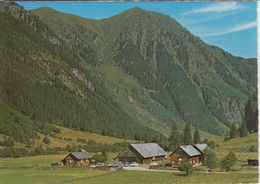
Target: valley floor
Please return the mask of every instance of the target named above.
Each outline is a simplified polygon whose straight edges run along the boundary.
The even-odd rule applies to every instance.
[[[94,170],[83,168],[57,169],[54,170],[50,168],[46,169],[41,168],[25,169],[12,168],[10,169],[0,169],[0,184],[20,184],[24,183],[29,184],[33,184],[35,183],[40,184],[51,183],[56,184],[60,183],[81,184],[85,183],[92,184],[129,184],[127,183],[144,184],[148,183],[151,184],[161,184],[184,183],[222,183],[220,184],[229,183],[258,183],[258,173],[256,170],[249,173],[240,172],[220,173],[209,173],[195,172],[192,176],[186,177],[177,172],[159,172],[141,171],[119,170],[118,172],[110,173],[106,171]]]
[[[155,172],[146,168],[146,170],[138,170],[138,168],[128,168],[128,170],[124,170],[122,169],[117,172],[110,173],[109,171],[95,170],[88,167],[76,168],[51,168],[49,164],[64,157],[64,155],[49,155],[47,156],[39,156],[19,158],[12,158],[0,159],[0,184],[24,184],[22,183],[31,184],[43,184],[50,183],[57,184],[61,183],[78,184],[126,184],[130,183],[141,184],[161,184],[184,183],[235,183],[258,183],[258,171],[256,167],[249,170],[235,172],[207,173],[200,171],[194,172],[192,176],[184,177],[181,172],[169,170],[167,172],[158,170]]]
[[[57,184],[65,183],[72,184],[131,184],[147,184],[145,183],[154,184],[193,183],[204,183],[208,184],[213,183],[221,184],[230,183],[258,183],[258,179],[259,175],[257,167],[246,166],[248,158],[258,158],[258,151],[252,152],[249,149],[253,146],[257,147],[257,134],[252,134],[244,138],[238,138],[225,142],[220,139],[214,141],[218,144],[217,153],[220,160],[230,151],[235,151],[239,161],[237,167],[237,171],[229,172],[210,172],[206,173],[202,166],[199,171],[195,171],[191,176],[187,177],[182,176],[182,173],[177,170],[166,170],[162,168],[164,170],[155,170],[158,172],[155,172],[147,167],[141,165],[135,168],[128,167],[126,171],[123,169],[113,173],[102,170],[95,170],[88,167],[58,168],[53,169],[50,165],[51,163],[56,162],[64,158],[68,153],[53,155],[45,155],[15,158],[8,158],[0,159],[0,184],[44,184],[48,183]],[[116,157],[117,153],[108,153],[108,163],[112,163],[112,159]]]

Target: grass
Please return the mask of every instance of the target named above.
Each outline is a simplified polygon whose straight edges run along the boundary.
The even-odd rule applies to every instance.
[[[75,141],[79,138],[89,140],[94,140],[96,142],[106,144],[113,144],[117,142],[121,142],[125,141],[130,142],[136,142],[133,140],[129,140],[117,138],[113,137],[105,136],[98,134],[88,132],[78,131],[70,129],[55,125],[56,127],[61,129],[61,133],[60,134],[58,134],[64,138],[70,138],[74,141]]]
[[[235,138],[225,142],[223,140],[225,139],[222,137],[217,138],[213,141],[217,144],[218,144],[220,149],[225,150],[232,148],[250,146],[258,146],[258,134],[256,133],[252,133],[248,135],[248,136],[240,138],[240,137]]]
[[[74,182],[69,182],[72,184],[81,184],[85,183],[92,184],[105,184],[109,183],[114,184],[122,184],[122,183],[126,184],[130,183],[141,184],[149,183],[150,184],[162,184],[185,183],[222,183],[220,184],[227,183],[257,183],[258,179],[258,173],[234,173],[212,174],[214,173],[209,174],[195,173],[191,176],[187,177],[182,176],[178,173],[158,172],[150,172],[130,171],[120,170],[118,172],[97,177],[86,179],[79,180]]]
[[[107,171],[92,170],[88,168],[64,168],[54,169],[50,167],[51,162],[56,162],[64,158],[65,154],[63,155],[56,155],[36,156],[30,157],[16,158],[0,159],[0,167],[4,167],[0,171],[0,184],[19,184],[23,183],[30,184],[58,183],[62,183],[66,181],[72,181],[88,177],[98,176],[107,173]]]
[[[62,183],[67,181],[71,181],[83,178],[97,176],[107,173],[107,171],[92,170],[90,169],[82,168],[56,169],[54,170],[50,168],[48,169],[38,169],[35,168],[31,169],[1,169],[0,172],[0,184],[20,184],[24,183],[29,184],[35,184],[56,183]]]
[[[81,131],[79,131],[71,129],[56,125],[52,125],[60,129],[61,131],[62,132],[58,133],[52,135],[47,137],[49,138],[51,143],[47,145],[42,142],[42,141],[45,136],[45,135],[38,133],[38,137],[39,135],[40,139],[35,139],[34,147],[36,147],[40,145],[44,148],[52,148],[59,147],[64,148],[68,145],[76,144],[83,144],[77,141],[78,138],[87,140],[93,140],[98,143],[107,144],[113,144],[118,142],[122,142],[126,141],[130,143],[137,142],[134,140],[122,139],[113,137],[105,136],[99,134]]]
[[[256,168],[245,168],[242,170],[237,172],[221,173],[211,173],[207,174],[199,172],[194,172],[192,176],[186,177],[182,176],[177,172],[159,172],[137,171],[132,171],[120,170],[114,173],[108,173],[108,171],[91,170],[90,168],[71,168],[53,169],[50,167],[50,163],[59,161],[64,158],[66,154],[62,154],[58,155],[37,156],[20,158],[12,158],[0,159],[0,178],[0,184],[15,184],[26,183],[30,184],[57,183],[84,184],[82,183],[93,184],[119,184],[123,183],[126,184],[130,183],[141,184],[161,184],[184,183],[258,183],[258,172]],[[236,138],[226,142],[223,141],[223,138],[217,138],[214,140],[218,145],[218,157],[221,158],[226,155],[230,151],[235,151],[240,161],[238,167],[241,168],[241,164],[246,164],[245,154],[248,157],[257,156],[258,152],[243,152],[242,147],[247,146],[249,147],[253,145],[257,146],[258,135],[256,134],[251,134],[244,138]],[[108,153],[108,161],[109,163],[116,157],[117,153]]]
[[[250,152],[250,148],[254,145],[257,149],[258,147],[258,134],[256,133],[252,133],[248,135],[248,136],[240,138],[240,137],[235,138],[225,142],[222,140],[225,138],[217,138],[213,140],[218,146],[217,148],[218,152],[218,157],[221,158],[222,158],[229,153],[227,152],[233,151],[237,154],[236,155],[240,161],[244,162],[248,159],[254,159],[258,158],[258,152]]]
[[[26,167],[46,167],[50,166],[51,163],[60,161],[61,160],[69,153],[64,153],[66,154],[48,155],[43,155],[26,157],[16,158],[8,158],[0,159],[0,168],[3,167],[11,168]],[[107,163],[111,163],[113,160],[118,154],[119,153],[109,153],[111,152],[107,153],[108,157]]]
[[[13,168],[17,167],[34,166],[40,166],[38,167],[45,166],[50,166],[51,163],[59,161],[63,159],[67,154],[59,154],[57,155],[44,155],[27,157],[15,158],[10,158],[0,159],[0,167],[4,167]]]

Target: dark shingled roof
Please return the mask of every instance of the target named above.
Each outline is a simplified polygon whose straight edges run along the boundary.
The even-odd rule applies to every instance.
[[[202,153],[204,153],[204,151],[207,147],[209,145],[205,144],[195,144],[194,147]]]
[[[72,154],[75,158],[79,160],[84,159],[91,159],[92,158],[91,154],[90,154],[87,152],[73,152],[69,153]]]
[[[148,158],[158,156],[165,156],[166,154],[166,152],[156,143],[142,143],[138,144],[131,144],[132,147],[144,158]]]
[[[201,155],[201,153],[191,145],[184,145],[179,147],[190,156],[194,156]]]

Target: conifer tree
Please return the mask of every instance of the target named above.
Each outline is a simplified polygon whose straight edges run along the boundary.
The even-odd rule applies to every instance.
[[[174,150],[180,146],[181,144],[181,133],[177,130],[177,126],[174,124],[172,128],[171,133],[168,140],[170,145],[172,148]]]
[[[231,127],[230,134],[230,139],[235,138],[237,135],[237,130],[234,122]]]
[[[201,140],[199,130],[196,128],[194,132],[193,141],[194,139],[194,144],[196,144],[200,143]]]
[[[240,129],[240,137],[244,137],[248,135],[248,130],[245,122],[243,122]]]
[[[245,106],[245,120],[247,127],[250,132],[257,132],[258,130],[258,105],[257,92],[251,96]]]
[[[193,143],[192,138],[192,136],[190,126],[187,122],[186,124],[183,135],[184,139],[184,144],[187,145],[192,144]]]

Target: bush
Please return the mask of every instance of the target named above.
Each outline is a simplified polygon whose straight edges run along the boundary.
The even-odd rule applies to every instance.
[[[180,171],[184,171],[187,173],[184,175],[188,176],[192,174],[194,170],[192,165],[188,162],[183,162],[181,166],[179,168]]]
[[[107,157],[105,157],[99,154],[94,154],[92,158],[94,160],[96,161],[94,162],[105,162],[107,159]]]
[[[53,126],[52,129],[53,132],[56,133],[61,133],[61,129]]]
[[[229,141],[231,139],[229,137],[225,137],[224,140],[224,142]]]
[[[77,137],[77,142],[85,144],[87,143],[87,140],[86,139],[78,138]]]
[[[251,146],[249,150],[251,152],[258,152],[258,150],[257,146]]]
[[[46,144],[49,144],[50,142],[50,138],[49,140],[47,136],[45,136],[42,142]]]
[[[210,149],[206,149],[205,152],[205,163],[204,163],[209,169],[213,169],[217,168],[218,164],[218,159],[215,151],[214,150],[209,148]]]
[[[1,146],[10,147],[14,146],[14,142],[13,139],[9,138],[6,139],[6,137],[4,140],[0,142],[0,144]]]
[[[221,168],[227,171],[230,171],[231,169],[235,164],[237,160],[237,158],[234,152],[231,151],[224,159],[221,163]]]

